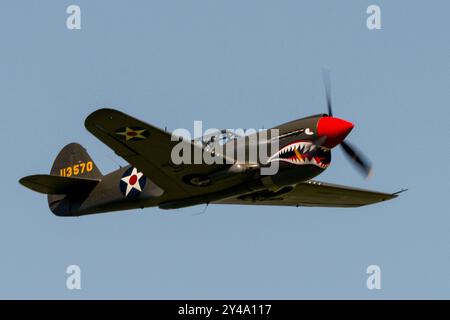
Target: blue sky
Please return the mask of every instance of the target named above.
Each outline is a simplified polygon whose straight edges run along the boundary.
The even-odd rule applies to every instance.
[[[3,43],[0,53],[0,93],[3,179],[0,224],[0,298],[130,298],[145,299],[250,298],[257,299],[344,298],[450,298],[449,159],[450,44],[448,40],[448,1],[277,1],[133,1],[1,1],[0,35]],[[21,187],[17,181],[21,176],[48,172],[59,150],[70,141],[83,144],[104,173],[125,162],[84,129],[84,118],[99,107],[114,107],[160,127],[192,128],[194,120],[203,120],[207,127],[230,128],[252,128],[267,127],[326,110],[321,73],[323,66],[331,70],[334,114],[356,124],[348,139],[361,148],[374,164],[374,177],[366,182],[348,163],[339,149],[334,152],[332,165],[318,180],[390,192],[406,187],[410,190],[394,201],[356,209],[291,208],[210,206],[204,215],[193,215],[204,208],[198,207],[166,212],[155,208],[71,219],[57,218],[50,213],[45,197]],[[78,264],[82,271],[82,291],[68,291],[65,286],[67,265]],[[65,27],[66,9],[72,3],[82,7],[82,30],[70,31]],[[374,263],[382,267],[382,291],[366,289],[366,267]],[[370,31],[366,28],[366,7],[378,3],[382,14],[382,30]]]

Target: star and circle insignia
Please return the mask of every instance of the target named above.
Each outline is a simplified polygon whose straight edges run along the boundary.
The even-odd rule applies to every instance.
[[[141,194],[144,189],[146,185],[147,179],[142,172],[139,172],[137,168],[131,167],[124,172],[120,181],[120,189],[122,194],[127,198],[136,198]]]
[[[137,127],[127,127],[119,129],[115,132],[115,134],[123,139],[128,142],[128,141],[139,140],[144,140],[148,138],[150,134],[148,130],[143,128]]]

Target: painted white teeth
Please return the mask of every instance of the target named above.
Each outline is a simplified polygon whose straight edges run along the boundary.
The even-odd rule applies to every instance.
[[[328,149],[322,146],[315,145],[311,142],[307,141],[297,142],[284,147],[272,156],[268,161],[281,161],[289,163],[296,165],[314,165],[324,169],[329,167],[329,164],[325,164],[318,160],[314,157],[305,156],[306,152],[310,154],[315,150],[319,148],[323,150],[327,151]],[[303,157],[299,159],[299,158],[292,154],[295,152],[296,153],[300,152]],[[288,153],[292,155],[292,157],[287,158]]]
[[[296,165],[315,165],[321,168],[326,168],[330,165],[326,164],[324,164],[314,158],[309,159],[307,158],[300,159],[296,158],[292,158],[294,159],[276,159],[279,161],[287,162]]]

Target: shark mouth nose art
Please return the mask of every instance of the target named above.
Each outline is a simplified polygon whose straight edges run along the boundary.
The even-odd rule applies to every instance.
[[[290,163],[296,165],[314,165],[323,169],[325,169],[330,165],[331,159],[331,154],[330,150],[321,146],[317,146],[310,141],[295,141],[285,146],[269,158],[268,162],[276,161],[280,161]]]

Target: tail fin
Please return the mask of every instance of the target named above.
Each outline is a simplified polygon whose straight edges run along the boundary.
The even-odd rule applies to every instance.
[[[60,152],[56,158],[51,169],[50,174],[56,176],[71,178],[94,179],[100,180],[102,178],[102,174],[85,149],[80,144],[72,143],[65,146]],[[54,214],[62,216],[69,215],[75,208],[78,202],[76,198],[83,198],[93,189],[84,187],[78,190],[78,192],[65,195],[48,195],[48,203],[51,210]]]
[[[54,214],[64,216],[71,215],[92,190],[100,181],[103,177],[100,171],[87,152],[82,146],[76,143],[72,143],[65,146],[59,153],[54,162],[49,175],[35,175],[22,178],[19,182],[24,186],[41,193],[48,194],[48,201],[50,209]]]
[[[101,179],[102,175],[100,171],[91,158],[85,149],[79,144],[72,143],[65,146],[60,152],[56,158],[53,164],[50,174],[57,176],[70,177],[94,179]]]

